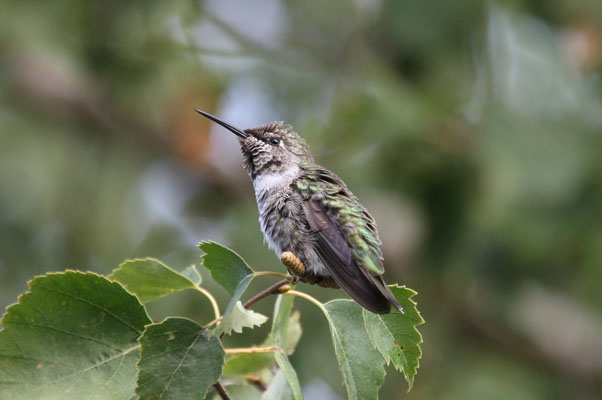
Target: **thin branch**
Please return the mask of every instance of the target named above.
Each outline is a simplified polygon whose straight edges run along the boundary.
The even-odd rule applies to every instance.
[[[257,41],[253,40],[233,27],[231,25],[214,14],[206,12],[203,15],[233,40],[243,47],[244,51],[267,59],[272,63],[277,63],[288,68],[298,69],[301,66],[312,67],[315,65],[307,63],[306,57],[301,57],[294,53],[288,52],[284,49],[272,49]]]
[[[265,289],[254,296],[242,305],[245,308],[247,308],[268,295],[280,293],[279,289],[283,286],[289,283],[289,279],[285,279],[278,282]]]
[[[214,384],[214,386],[215,388],[222,400],[232,400],[232,398],[226,390],[219,380]]]

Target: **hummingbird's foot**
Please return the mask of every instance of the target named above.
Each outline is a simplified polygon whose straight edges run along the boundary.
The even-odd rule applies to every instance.
[[[338,289],[340,287],[339,286],[334,280],[331,276],[324,277],[311,274],[307,274],[315,278],[314,284],[316,284],[321,287]]]
[[[291,252],[286,251],[281,254],[281,261],[293,275],[291,283],[296,283],[300,280],[309,284],[314,284],[326,288],[339,288],[339,286],[331,276],[319,276],[308,271],[302,261],[295,255]]]
[[[305,265],[303,263],[298,257],[291,252],[286,251],[281,254],[281,261],[288,269],[292,274],[299,277],[303,277],[305,275],[306,271]]]
[[[309,284],[316,285],[326,288],[334,288],[336,289],[340,287],[334,280],[331,276],[322,276],[314,274],[308,271],[302,278],[302,282],[303,281]]]

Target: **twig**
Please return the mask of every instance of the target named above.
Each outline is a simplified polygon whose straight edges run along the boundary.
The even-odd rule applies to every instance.
[[[276,63],[289,68],[297,69],[303,65],[309,67],[314,66],[307,63],[306,57],[300,57],[294,53],[286,52],[282,50],[273,50],[256,41],[251,39],[214,14],[206,12],[204,12],[204,16],[208,19],[232,39],[244,48],[243,52],[248,52],[248,53],[269,59],[272,63]]]
[[[277,346],[271,346],[269,347],[258,347],[236,348],[226,348],[225,351],[226,355],[251,354],[258,353],[266,353],[277,352],[281,349]]]
[[[269,295],[279,293],[279,289],[283,286],[289,283],[289,279],[285,279],[274,284],[262,291],[257,294],[243,304],[243,308],[247,308],[263,298]]]
[[[220,396],[222,400],[232,400],[232,398],[226,390],[219,380],[213,385]]]

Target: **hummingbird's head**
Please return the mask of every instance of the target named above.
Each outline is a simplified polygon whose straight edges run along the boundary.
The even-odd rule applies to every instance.
[[[253,128],[242,130],[231,125],[203,111],[195,110],[199,113],[228,129],[238,137],[244,159],[243,165],[253,180],[261,174],[282,173],[287,172],[303,163],[313,161],[309,147],[304,139],[295,132],[290,125],[281,122],[273,122]]]

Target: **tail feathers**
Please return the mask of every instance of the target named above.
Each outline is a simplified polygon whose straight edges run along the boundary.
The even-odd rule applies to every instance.
[[[319,246],[318,251],[327,269],[337,284],[353,299],[365,308],[377,314],[385,314],[390,313],[391,305],[395,306],[399,311],[403,313],[403,309],[380,275],[373,275],[359,267],[352,257],[343,260],[331,252],[329,247],[323,246]]]
[[[368,310],[378,314],[387,314],[391,312],[391,304],[402,313],[405,313],[402,307],[380,275],[374,276],[358,267],[354,262],[343,269],[335,268],[328,268],[332,276],[342,289],[355,301]]]
[[[382,314],[390,313],[392,304],[403,314],[403,309],[380,275],[373,275],[357,265],[342,234],[331,220],[325,219],[325,223],[317,233],[317,245],[316,249],[324,265],[338,285],[354,300],[365,308],[375,313]]]
[[[341,274],[339,269],[335,272],[331,272],[334,279],[345,292],[354,300],[366,309],[378,314],[386,314],[390,312],[391,308],[391,301],[383,294],[383,290],[370,279],[364,276],[360,273],[353,279],[349,279],[351,274]],[[346,269],[356,269],[359,273],[359,268],[355,265],[351,265]]]
[[[371,275],[368,273],[362,270],[369,281],[370,280],[384,298],[392,305],[404,315],[404,310],[403,308],[386,283],[381,275],[375,276]]]
[[[390,313],[391,303],[398,309],[402,310],[399,303],[385,283],[381,276],[374,276],[360,268],[354,260],[350,257],[344,260],[337,256],[326,246],[318,246],[318,252],[327,270],[338,285],[353,299],[365,308],[375,313],[382,314]]]

